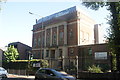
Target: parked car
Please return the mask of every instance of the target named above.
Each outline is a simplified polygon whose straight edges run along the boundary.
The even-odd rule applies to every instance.
[[[8,72],[7,74],[7,70],[6,70],[2,67],[0,67],[0,78],[7,78]]]
[[[76,78],[70,75],[65,72],[61,71],[63,72],[59,71],[54,70],[56,69],[46,68],[40,68],[35,74],[35,80],[76,80]]]

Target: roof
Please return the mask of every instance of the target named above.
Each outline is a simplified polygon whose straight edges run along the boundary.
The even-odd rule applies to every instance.
[[[54,18],[57,18],[68,14],[72,13],[76,11],[76,6],[69,8],[65,10],[63,10],[59,12],[53,14],[42,18],[38,20],[36,24],[38,24],[42,22],[43,21],[44,22],[50,20]]]
[[[85,14],[88,18],[88,16],[85,11],[81,9],[77,6],[74,6],[72,7],[61,11],[48,16],[42,18],[37,21],[37,22],[33,27],[33,31],[39,29],[37,28],[42,28],[46,26],[47,26],[61,22],[65,22],[64,21],[66,22],[72,20],[74,20],[78,18],[78,14],[77,16],[78,12]],[[90,19],[91,19],[91,18],[90,17]]]
[[[7,45],[17,44],[21,44],[31,48],[31,47],[23,43],[19,42],[12,42],[14,43],[10,43]]]
[[[61,22],[67,21],[70,20],[77,19],[77,14],[76,7],[72,7],[70,8],[69,8],[65,10],[59,12],[51,15],[49,16],[44,17],[38,20],[37,22],[33,27],[33,31],[39,28],[43,28],[43,27],[47,26]]]

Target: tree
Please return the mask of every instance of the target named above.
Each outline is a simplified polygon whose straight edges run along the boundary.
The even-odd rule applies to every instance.
[[[0,12],[1,10],[1,6],[2,2],[6,2],[8,0],[0,0]]]
[[[113,59],[112,62],[114,66],[113,69],[117,69],[115,70],[120,71],[120,40],[119,42],[120,36],[120,2],[83,2],[83,6],[84,4],[85,6],[94,10],[97,10],[101,7],[107,6],[108,7],[107,11],[108,10],[111,12],[110,17],[108,21],[108,22],[110,25],[110,29],[108,34],[110,35],[107,37],[108,41],[108,43],[111,53],[110,51],[111,55],[112,57],[113,55]],[[115,59],[114,57],[115,55]],[[117,68],[114,68],[115,67]]]
[[[11,62],[10,61],[18,59],[19,55],[19,54],[16,48],[13,47],[15,46],[12,46],[8,47],[6,51],[4,53],[5,57],[7,62]]]
[[[0,1],[0,12],[1,10],[1,0]]]

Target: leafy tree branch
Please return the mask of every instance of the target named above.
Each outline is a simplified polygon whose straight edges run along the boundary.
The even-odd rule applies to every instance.
[[[19,55],[19,54],[16,48],[13,47],[15,46],[12,46],[8,47],[6,51],[4,53],[5,57],[7,62],[11,62],[10,61],[18,59]]]

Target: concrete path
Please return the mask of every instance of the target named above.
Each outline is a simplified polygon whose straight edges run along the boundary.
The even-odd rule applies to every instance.
[[[35,76],[30,76],[20,75],[10,74],[9,73],[8,78],[16,78],[14,77],[19,78],[35,78]]]

